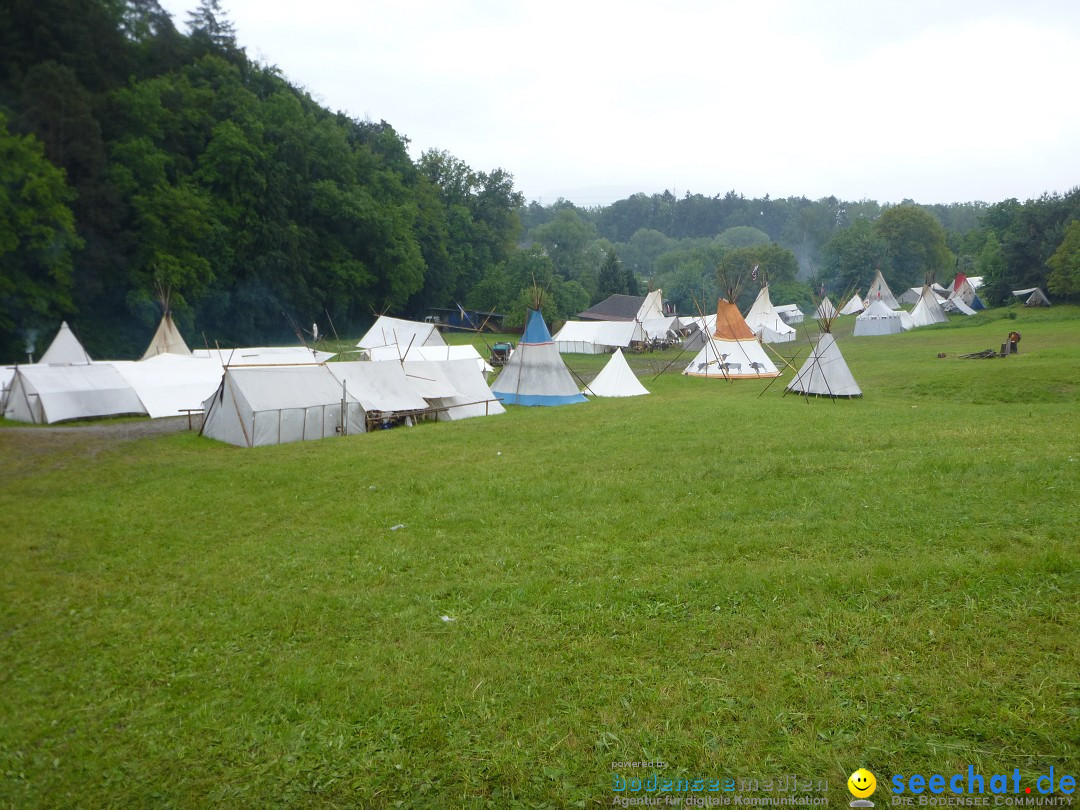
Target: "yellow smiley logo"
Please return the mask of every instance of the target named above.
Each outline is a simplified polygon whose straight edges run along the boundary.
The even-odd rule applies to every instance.
[[[866,798],[873,794],[876,789],[876,778],[870,771],[864,768],[860,768],[850,775],[848,781],[848,788],[852,795],[858,798]]]

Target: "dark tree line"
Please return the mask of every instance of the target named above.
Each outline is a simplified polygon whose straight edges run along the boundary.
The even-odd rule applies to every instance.
[[[13,0],[0,9],[0,344],[0,359],[20,358],[28,336],[53,330],[61,318],[72,319],[91,353],[115,356],[140,352],[161,313],[156,293],[170,289],[173,314],[193,344],[217,340],[227,345],[294,339],[291,321],[355,333],[381,311],[422,316],[426,307],[464,299],[490,268],[508,260],[517,248],[522,200],[506,171],[477,172],[446,153],[432,152],[412,161],[406,139],[385,122],[357,121],[321,107],[272,67],[249,61],[216,0],[203,0],[181,33],[155,0]]]

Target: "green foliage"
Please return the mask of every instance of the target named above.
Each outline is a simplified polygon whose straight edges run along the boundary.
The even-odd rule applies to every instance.
[[[716,237],[719,242],[730,248],[745,248],[770,244],[771,239],[767,234],[757,228],[749,226],[736,226],[725,230]]]
[[[887,241],[879,235],[871,222],[863,218],[858,218],[849,227],[838,229],[822,250],[824,264],[821,275],[834,292],[843,292],[852,288],[857,288],[865,293],[872,281],[876,270],[881,269],[884,275],[889,273]]]
[[[65,183],[64,174],[46,160],[42,143],[31,135],[15,135],[8,131],[5,117],[0,113],[0,353],[14,357],[22,353],[22,344],[15,332],[16,328],[35,329],[46,327],[70,312],[73,254],[81,245],[69,205],[75,194]]]
[[[887,246],[890,270],[890,284],[900,289],[917,286],[949,273],[953,267],[954,259],[946,244],[944,229],[933,215],[916,205],[900,205],[885,210],[874,224],[874,232]]]
[[[1067,227],[1063,241],[1047,262],[1051,270],[1048,281],[1050,291],[1061,296],[1072,297],[1080,295],[1080,220],[1074,220]]]

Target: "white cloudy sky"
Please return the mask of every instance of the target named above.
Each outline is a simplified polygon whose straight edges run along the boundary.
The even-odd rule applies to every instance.
[[[717,194],[733,189],[748,196],[869,198],[884,202],[911,198],[924,203],[1033,197],[1080,186],[1080,4],[1074,0],[699,0],[553,0],[524,3],[507,0],[379,0],[220,0],[250,57],[275,65],[327,106],[359,118],[384,119],[410,140],[413,157],[430,148],[445,149],[478,170],[505,168],[528,200],[564,197],[584,206],[608,203],[638,191]],[[196,0],[161,0],[181,27]]]

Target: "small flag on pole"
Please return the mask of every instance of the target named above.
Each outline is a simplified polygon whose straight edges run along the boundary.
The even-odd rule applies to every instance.
[[[759,265],[757,264],[756,263],[752,269],[752,280],[756,282],[757,278],[757,273]]]

